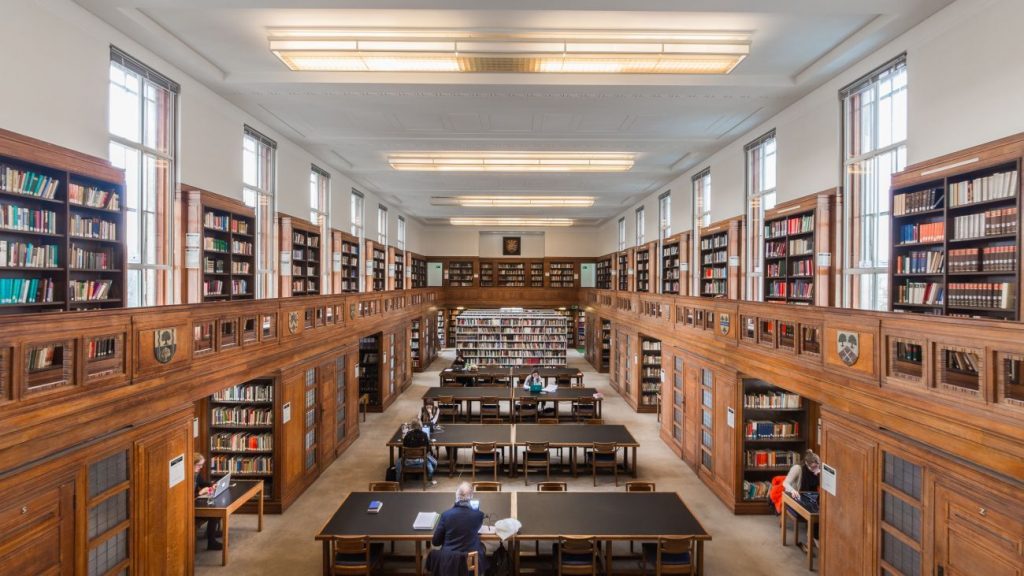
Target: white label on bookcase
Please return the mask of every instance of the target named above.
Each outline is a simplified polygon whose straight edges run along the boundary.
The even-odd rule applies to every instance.
[[[739,256],[729,256],[728,259],[728,266],[731,267],[738,267],[740,264],[740,260]]]
[[[831,252],[820,252],[822,253],[817,253],[816,258],[818,267],[826,268],[831,266]]]
[[[727,407],[727,415],[726,422],[729,428],[735,428],[735,410],[731,407]]]
[[[286,250],[282,250],[280,253],[281,275],[286,276],[291,276],[291,269],[292,255],[291,251]]]
[[[169,461],[169,487],[172,488],[185,480],[185,454],[180,454]]]
[[[286,423],[290,422],[291,418],[291,402],[285,403],[282,407],[282,423]]]
[[[188,269],[199,269],[201,260],[200,251],[198,248],[186,248],[185,253],[185,267]]]
[[[835,468],[825,463],[821,463],[821,486],[825,491],[834,496],[836,495],[837,472]]]
[[[660,369],[660,382],[665,384],[666,380],[666,373],[664,369]]]
[[[193,437],[198,439],[199,435],[199,420],[197,417],[193,419]]]
[[[393,264],[389,264],[387,270],[387,274],[389,278],[393,278],[395,275],[395,265]]]
[[[185,248],[200,248],[200,239],[201,235],[198,233],[185,233]]]
[[[332,272],[340,272],[342,264],[342,256],[341,252],[332,252]]]
[[[687,272],[689,271],[689,267],[688,262],[683,262],[679,265],[681,273],[682,272]]]
[[[366,275],[372,275],[374,271],[374,264],[372,260],[368,260],[367,262],[366,260]]]

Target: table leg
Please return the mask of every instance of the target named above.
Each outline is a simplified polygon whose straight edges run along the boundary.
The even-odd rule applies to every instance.
[[[696,545],[696,576],[702,576],[703,572],[703,568],[704,560],[703,556],[704,540],[697,540]]]
[[[787,534],[788,530],[786,516],[786,506],[783,502],[782,513],[780,517],[781,532],[782,546],[787,546]]]
[[[422,557],[422,542],[418,540],[415,543],[415,552],[416,572],[417,576],[422,576],[422,570],[423,566]]]
[[[807,532],[806,537],[807,549],[808,571],[813,570],[813,545],[814,523],[809,517],[807,524]]]
[[[612,562],[613,558],[612,549],[612,541],[609,540],[605,542],[606,549],[605,554],[605,575],[610,576],[612,573]]]
[[[573,477],[577,479],[578,475],[576,457],[576,447],[574,446],[569,447],[570,455],[570,464]]]
[[[636,478],[638,475],[638,467],[637,452],[638,448],[634,446],[632,449],[633,455],[632,473],[632,477]]]
[[[330,576],[331,571],[330,560],[331,562],[330,553],[330,540],[323,540],[323,576]]]
[[[257,500],[258,516],[258,532],[261,532],[263,527],[264,505],[264,489],[262,484],[260,490],[257,495],[258,501]]]
[[[229,535],[229,517],[230,515],[225,512],[222,518],[222,566],[226,566],[228,559]],[[208,531],[210,528],[208,525]]]
[[[394,446],[389,446],[389,466],[393,466],[395,465],[394,452]]]

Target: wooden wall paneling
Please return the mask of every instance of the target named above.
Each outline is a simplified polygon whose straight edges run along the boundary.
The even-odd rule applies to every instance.
[[[276,449],[277,457],[274,464],[279,467],[274,473],[278,480],[281,505],[283,509],[287,508],[299,495],[307,483],[306,471],[304,465],[304,405],[305,369],[300,365],[282,372],[278,382],[278,387],[281,405],[275,416],[280,423],[278,427],[280,441]]]
[[[317,441],[319,450],[318,459],[319,470],[324,470],[334,461],[336,454],[336,422],[335,405],[337,392],[335,374],[335,362],[333,358],[320,363],[318,370],[319,382],[317,420],[318,420]]]
[[[964,574],[984,574],[988,576],[1019,576],[1024,573],[1024,511],[1017,501],[998,501],[998,506],[984,491],[980,495],[975,487],[951,482],[941,482],[936,486],[934,513],[934,567],[927,567],[937,574],[959,575]]]
[[[192,427],[191,410],[178,417],[173,425],[137,439],[134,444],[133,500],[135,508],[135,518],[133,540],[136,552],[133,564],[134,572],[142,574],[189,574],[193,568],[194,548],[192,523],[193,519],[192,442]],[[179,458],[183,459],[184,477],[174,485],[170,485],[170,463]]]
[[[55,483],[51,481],[41,487],[33,486],[29,495],[5,493],[4,503],[0,505],[0,565],[7,574],[34,574],[71,575],[76,573],[75,547],[76,517],[74,506],[76,483],[74,478],[66,476]]]

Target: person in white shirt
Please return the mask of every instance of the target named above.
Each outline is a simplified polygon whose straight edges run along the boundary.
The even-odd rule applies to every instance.
[[[802,463],[792,466],[787,475],[783,483],[784,491],[795,499],[800,499],[800,492],[817,492],[820,482],[821,462],[820,457],[811,450],[807,450],[804,456]]]

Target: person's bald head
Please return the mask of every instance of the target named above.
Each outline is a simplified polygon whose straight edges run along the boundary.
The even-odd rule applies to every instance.
[[[469,502],[473,497],[473,489],[470,483],[466,482],[461,482],[456,490],[455,497],[456,502]]]

